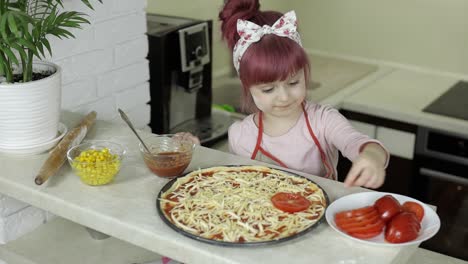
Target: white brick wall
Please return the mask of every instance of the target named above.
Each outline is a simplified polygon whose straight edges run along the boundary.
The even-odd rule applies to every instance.
[[[90,10],[78,0],[66,0],[64,4],[66,9],[84,12],[89,15],[90,25],[84,25],[82,30],[72,30],[77,39],[50,39],[54,55],[49,59],[62,67],[63,74],[62,79],[62,108],[68,110],[84,113],[94,110],[98,112],[98,119],[117,121],[117,108],[121,108],[125,111],[132,112],[140,118],[133,123],[139,128],[144,128],[150,122],[149,109],[146,104],[150,100],[149,91],[142,96],[142,92],[134,95],[130,91],[136,91],[135,88],[144,86],[148,89],[149,72],[147,59],[148,45],[146,35],[146,0],[105,0],[103,4],[99,4],[94,0],[94,11]],[[117,96],[126,91],[126,100]]]
[[[62,81],[62,109],[86,113],[95,109],[98,119],[116,122],[122,122],[117,116],[116,108],[121,108],[128,113],[134,124],[139,128],[147,130],[150,119],[150,107],[146,104],[150,101],[149,84],[149,70],[146,58],[148,47],[146,35],[146,0],[104,0],[102,5],[96,0],[91,0],[94,4],[95,11],[89,10],[80,0],[64,0],[65,9],[80,11],[89,15],[90,25],[84,25],[82,30],[71,30],[77,38],[60,40],[53,38],[49,39],[52,46],[53,56],[46,58],[61,66],[63,72]],[[5,243],[18,237],[32,230],[52,217],[48,213],[8,197],[0,195],[0,243]]]

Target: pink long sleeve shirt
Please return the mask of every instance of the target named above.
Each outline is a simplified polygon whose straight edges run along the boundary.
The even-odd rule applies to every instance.
[[[374,142],[384,146],[378,141],[370,138],[354,129],[344,116],[343,116],[335,109],[331,107],[307,102],[305,105],[305,110],[308,114],[311,127],[321,146],[325,154],[328,161],[332,166],[334,171],[334,175],[337,175],[337,166],[339,155],[339,151],[352,162],[358,157],[361,149],[364,144]],[[326,171],[320,156],[320,152],[318,148],[315,144],[308,130],[304,114],[302,114],[295,125],[286,133],[280,136],[273,137],[263,133],[262,148],[283,162],[288,168],[319,176],[326,176]],[[241,121],[238,121],[231,125],[228,133],[229,137],[229,146],[232,153],[250,158],[255,148],[258,134],[258,128],[254,121],[254,113]],[[387,165],[389,155],[387,150]]]

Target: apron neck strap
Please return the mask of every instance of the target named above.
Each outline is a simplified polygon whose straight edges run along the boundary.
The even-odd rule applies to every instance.
[[[261,145],[263,134],[263,119],[262,115],[263,115],[262,111],[260,111],[258,117],[259,121],[258,122],[258,131],[257,140],[254,151],[251,156],[251,159],[255,159],[256,156],[258,151],[259,151]]]
[[[306,120],[306,124],[309,132],[316,146],[318,147],[320,154],[321,159],[326,171],[326,175],[325,178],[330,178],[334,179],[334,175],[332,167],[330,165],[327,161],[326,155],[321,146],[321,145],[311,127],[307,111],[306,112],[304,104],[303,102],[302,107],[304,112],[304,116]]]

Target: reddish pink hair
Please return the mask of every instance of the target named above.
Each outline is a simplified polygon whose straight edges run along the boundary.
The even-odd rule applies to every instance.
[[[251,113],[258,111],[250,92],[250,88],[252,85],[283,80],[302,69],[304,70],[306,83],[308,83],[310,67],[308,57],[304,50],[298,43],[288,38],[270,34],[264,36],[260,41],[252,44],[245,52],[240,62],[239,75],[243,87],[242,98],[242,110],[246,112]],[[258,0],[229,0],[219,14],[221,25],[222,37],[226,42],[231,51],[237,42],[239,38],[237,31],[237,19],[248,20],[260,26],[267,25],[272,26],[283,14],[273,11],[259,11],[260,5]]]

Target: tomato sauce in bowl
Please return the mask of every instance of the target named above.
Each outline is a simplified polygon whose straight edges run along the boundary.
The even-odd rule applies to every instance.
[[[144,140],[149,147],[151,154],[140,144],[140,151],[143,157],[145,163],[151,172],[158,176],[168,178],[176,177],[181,175],[191,162],[193,151],[195,146],[192,142],[173,138],[173,135],[153,135]]]
[[[145,163],[152,172],[157,175],[161,177],[173,177],[181,175],[188,166],[191,160],[191,153],[183,152],[163,152],[152,155],[143,155]]]

